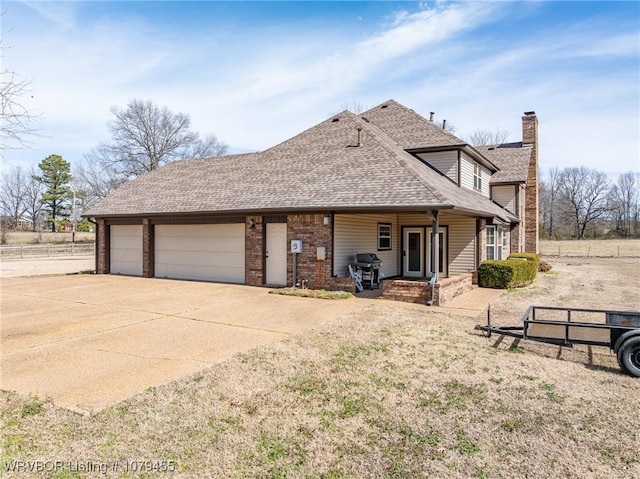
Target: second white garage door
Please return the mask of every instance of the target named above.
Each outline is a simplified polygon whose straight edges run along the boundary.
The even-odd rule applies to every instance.
[[[169,225],[155,225],[155,277],[227,282],[244,284],[245,280],[245,224],[227,224]]]

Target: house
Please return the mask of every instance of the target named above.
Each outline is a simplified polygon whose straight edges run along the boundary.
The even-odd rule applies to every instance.
[[[97,222],[97,272],[225,282],[259,286],[291,285],[294,279],[304,279],[310,288],[354,289],[347,272],[357,253],[374,252],[382,259],[384,297],[437,304],[471,288],[473,274],[485,258],[506,258],[511,251],[537,251],[537,118],[532,111],[523,116],[523,142],[475,148],[392,99],[359,115],[345,111],[263,152],[174,162],[125,184],[85,214]],[[292,240],[301,240],[301,251],[293,254],[289,248]],[[433,289],[427,280],[435,278]]]
[[[22,216],[16,221],[15,217],[9,216],[2,216],[0,219],[0,223],[9,230],[14,231],[33,231],[33,221],[26,217]]]

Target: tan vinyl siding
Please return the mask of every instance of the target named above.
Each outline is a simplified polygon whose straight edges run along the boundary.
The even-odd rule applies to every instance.
[[[450,277],[476,270],[475,254],[476,248],[476,220],[472,217],[450,215],[441,213],[439,219],[439,223],[441,227],[448,226],[448,276]],[[431,216],[424,214],[400,214],[398,217],[398,229],[403,226],[432,226],[432,220]]]
[[[512,213],[517,214],[516,207],[516,185],[500,185],[491,187],[492,193],[492,199],[499,204],[504,208]]]
[[[475,191],[474,184],[474,165],[477,164],[472,158],[463,152],[461,154],[461,186]],[[481,187],[481,193],[488,198],[490,195],[490,187],[489,183],[491,178],[491,174],[489,170],[483,166],[479,165],[481,169],[481,178],[482,182]]]
[[[447,151],[445,152],[422,153],[417,155],[426,162],[449,178],[457,184],[458,182],[458,151]]]
[[[356,253],[376,253],[383,263],[381,269],[382,273],[388,277],[400,274],[398,262],[399,254],[399,232],[396,215],[360,215],[336,214],[334,218],[334,275],[341,277],[348,275],[348,265],[356,262]],[[392,225],[392,249],[378,251],[378,223],[387,223]]]

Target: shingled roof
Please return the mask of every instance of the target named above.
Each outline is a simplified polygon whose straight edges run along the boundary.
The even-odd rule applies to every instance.
[[[512,183],[523,183],[527,182],[529,164],[531,159],[532,150],[532,146],[523,146],[522,142],[506,143],[507,144],[479,146],[475,148],[500,169],[491,178],[491,184]]]
[[[464,146],[465,142],[454,135],[418,114],[414,111],[400,104],[393,100],[389,100],[361,114],[362,117],[374,123],[396,142],[402,149],[409,150],[430,147]]]
[[[252,212],[308,211],[320,209],[343,210],[409,210],[450,209],[482,216],[498,217],[506,221],[516,220],[513,216],[480,194],[457,186],[443,176],[436,173],[404,150],[402,145],[363,113],[360,117],[345,111],[282,143],[259,153],[177,161],[126,183],[88,212],[87,216],[102,217],[179,214],[244,214]]]

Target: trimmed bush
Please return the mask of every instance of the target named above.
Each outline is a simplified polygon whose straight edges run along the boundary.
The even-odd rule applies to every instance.
[[[508,260],[513,259],[525,259],[534,263],[534,271],[538,271],[540,260],[540,255],[536,253],[514,253],[509,255]],[[535,274],[534,276],[533,280],[535,278]]]
[[[537,270],[537,266],[535,262],[526,258],[518,258],[520,259],[496,260],[490,260],[482,262],[479,269],[479,276],[478,281],[480,287],[498,289],[505,289],[525,286],[531,283],[535,278]]]

